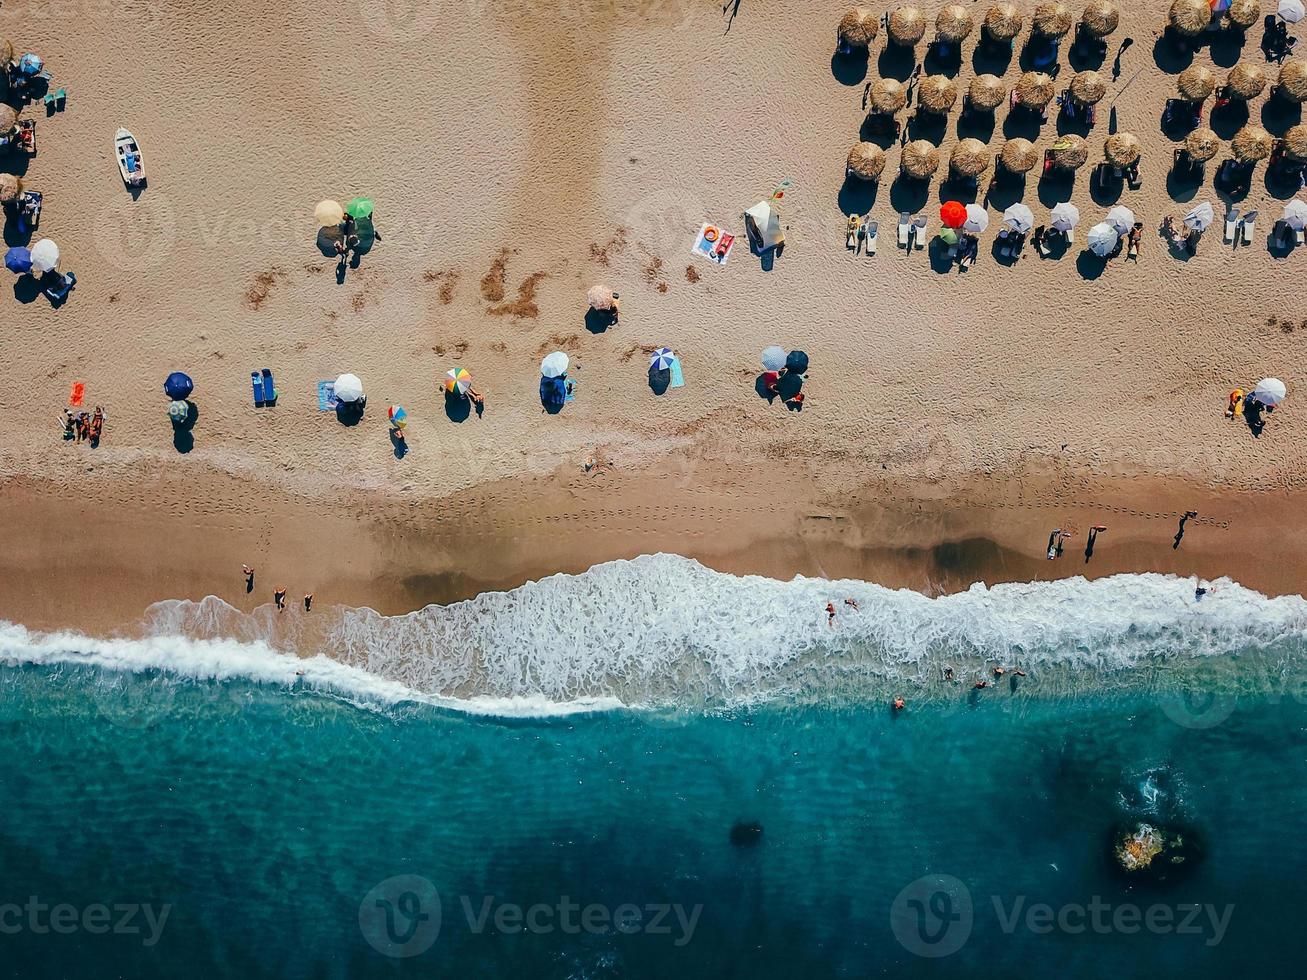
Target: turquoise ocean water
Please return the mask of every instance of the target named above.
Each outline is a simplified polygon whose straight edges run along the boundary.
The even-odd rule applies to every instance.
[[[1302,685],[1307,616],[1301,598],[1267,600],[1227,582],[1198,602],[1189,581],[1151,576],[1007,587],[933,600],[859,583],[736,579],[663,557],[609,566],[393,621],[352,610],[331,611],[325,659],[295,660],[254,638],[262,622],[204,603],[156,608],[146,638],[108,642],[0,627],[0,976],[416,977],[1223,976],[1296,974],[1307,862],[1307,689]],[[1189,857],[1158,881],[1130,880],[1110,862],[1111,834],[1144,821],[1186,836]],[[815,599],[857,597],[830,631]],[[976,692],[970,684],[1000,662],[1026,670]],[[626,597],[606,627],[590,616],[591,603],[613,610],[611,589]],[[439,671],[427,664],[433,636],[448,645]],[[910,700],[901,715],[887,709],[892,692]]]

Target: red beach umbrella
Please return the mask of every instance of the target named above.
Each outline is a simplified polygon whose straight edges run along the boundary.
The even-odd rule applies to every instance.
[[[958,228],[964,224],[967,218],[967,213],[965,205],[958,201],[947,201],[941,206],[940,213],[941,222],[947,227]]]

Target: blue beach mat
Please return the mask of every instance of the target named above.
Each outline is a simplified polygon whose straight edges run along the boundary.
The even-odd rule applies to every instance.
[[[683,387],[685,383],[683,376],[681,363],[678,357],[673,357],[670,367],[670,388],[678,388]]]
[[[334,381],[321,381],[317,382],[318,404],[319,411],[335,411],[338,405],[334,392]]]
[[[575,397],[575,389],[578,383],[573,379],[569,378],[567,383],[568,389],[566,397],[566,402],[572,402]]]

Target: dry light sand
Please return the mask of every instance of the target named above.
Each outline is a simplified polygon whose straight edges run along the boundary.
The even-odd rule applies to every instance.
[[[1307,313],[1298,301],[1306,254],[1274,259],[1263,241],[1287,196],[1258,170],[1241,209],[1260,208],[1258,241],[1233,251],[1212,228],[1191,260],[1175,258],[1156,233],[1161,219],[1204,199],[1225,210],[1211,182],[1172,201],[1165,178],[1174,147],[1158,120],[1184,60],[1156,46],[1167,3],[1129,4],[1111,44],[1133,37],[1088,143],[1096,163],[1111,121],[1143,140],[1143,188],[1120,195],[1147,226],[1139,264],[1026,257],[1008,269],[988,254],[999,211],[971,272],[934,272],[927,252],[896,251],[891,226],[909,191],[893,185],[898,149],[875,196],[844,186],[844,156],[860,130],[863,84],[877,75],[885,38],[876,40],[868,73],[831,62],[840,3],[742,0],[732,21],[713,0],[346,0],[342,4],[136,0],[9,0],[0,10],[0,34],[45,56],[68,109],[39,123],[40,149],[23,178],[47,200],[41,231],[58,242],[79,283],[66,307],[0,297],[0,617],[42,626],[123,627],[153,599],[214,593],[246,608],[269,600],[272,585],[391,612],[644,551],[678,551],[731,571],[851,575],[933,590],[974,582],[1152,569],[1234,577],[1266,591],[1301,592],[1306,424],[1296,396],[1307,371]],[[770,272],[739,246],[724,269],[689,254],[694,231],[708,218],[742,234],[741,212],[785,177],[796,182],[783,204],[789,244]],[[315,245],[314,202],[373,196],[382,239],[340,283]],[[759,350],[772,343],[808,350],[813,364],[801,415],[754,394]],[[1229,389],[1267,375],[1285,379],[1291,395],[1259,439],[1221,415]],[[99,449],[62,443],[56,418],[75,379],[110,416]],[[559,417],[542,415],[536,392],[540,357],[557,348],[572,355],[579,394]],[[160,383],[172,369],[192,374],[199,416],[191,452],[175,449]],[[353,428],[316,409],[315,382],[355,371],[369,394],[368,416]],[[437,381],[453,365],[467,367],[488,399],[484,419],[447,420]],[[1027,184],[1025,198],[1042,224],[1050,204],[1070,197],[1090,227],[1109,205],[1091,198],[1088,166],[1068,185]],[[143,144],[150,185],[136,201],[122,187],[110,148],[116,126],[129,126]],[[646,386],[647,351],[666,343],[681,355],[688,386],[656,398]],[[622,324],[601,334],[585,328],[585,289],[599,281],[622,292]],[[1241,56],[1260,63],[1261,25],[1192,54],[1222,72]],[[871,260],[844,251],[844,206],[881,222],[881,253]],[[410,454],[397,460],[386,434],[387,404],[408,408]],[[280,404],[253,409],[248,372],[267,366],[277,374]],[[1043,560],[1047,531],[1059,524],[1079,529],[1063,561]],[[1092,563],[1078,557],[1089,524],[1109,524]],[[1179,513],[1199,510],[1179,551],[1170,547]],[[938,229],[939,181],[916,203]],[[244,596],[240,563],[258,566],[260,588]],[[972,38],[957,73],[963,86],[974,75]],[[957,138],[957,110],[940,134],[944,156]],[[1000,110],[991,146],[1001,147],[1007,110]]]

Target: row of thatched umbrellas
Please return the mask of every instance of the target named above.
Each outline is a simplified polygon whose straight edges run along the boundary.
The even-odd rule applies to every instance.
[[[881,19],[867,7],[855,7],[846,13],[838,25],[837,35],[842,48],[865,49],[877,38]],[[904,47],[913,47],[924,39],[928,22],[924,14],[915,6],[901,6],[890,13],[886,21],[886,31],[889,42]],[[989,8],[982,21],[982,32],[991,41],[1010,44],[1020,33],[1024,25],[1024,16],[1014,4],[1000,3]],[[1075,23],[1071,9],[1063,3],[1047,2],[1036,5],[1031,21],[1032,34],[1057,39],[1070,32]],[[941,10],[935,19],[936,39],[951,43],[960,43],[973,33],[976,25],[971,10],[961,4],[950,4]],[[1080,21],[1087,34],[1100,38],[1112,34],[1119,22],[1119,8],[1110,0],[1089,0]]]

